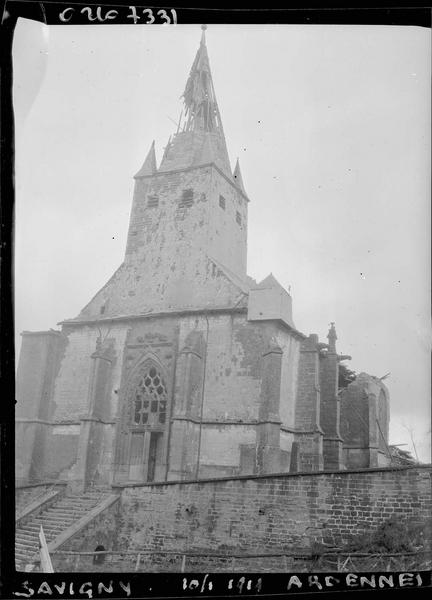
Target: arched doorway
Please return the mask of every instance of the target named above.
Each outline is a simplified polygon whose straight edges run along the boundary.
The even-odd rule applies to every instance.
[[[161,367],[152,360],[147,360],[138,367],[133,376],[128,387],[127,400],[129,411],[129,479],[133,481],[153,481],[158,478],[158,470],[163,467],[164,459],[164,441],[167,421],[168,401],[168,393],[165,376]]]

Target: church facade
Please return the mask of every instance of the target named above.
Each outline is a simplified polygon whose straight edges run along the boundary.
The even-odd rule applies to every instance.
[[[135,187],[124,261],[108,282],[75,318],[62,322],[60,331],[23,332],[17,379],[16,432],[16,477],[19,482],[66,480],[75,489],[133,482],[192,480],[241,475],[330,470],[387,465],[389,395],[382,381],[364,374],[341,394],[338,388],[339,362],[350,357],[337,353],[335,326],[331,325],[326,342],[297,330],[293,321],[291,296],[271,274],[259,283],[246,275],[248,208],[249,201],[238,162],[232,171],[212,80],[204,33],[184,91],[184,118],[168,144],[158,167],[153,143],[141,169],[135,176]]]

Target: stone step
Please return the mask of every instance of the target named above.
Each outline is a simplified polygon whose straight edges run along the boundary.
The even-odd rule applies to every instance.
[[[24,549],[15,550],[15,558],[18,558],[22,560],[28,560],[29,558],[30,557],[35,555],[37,551],[37,547],[36,550],[22,550]]]
[[[30,539],[38,539],[38,533],[35,531],[26,531],[24,532],[23,533],[23,537]],[[21,536],[21,532],[18,534],[16,534],[16,539],[17,539]]]
[[[37,544],[27,545],[16,543],[15,546],[15,552],[26,553],[33,553],[37,551],[39,549]]]
[[[34,539],[31,540],[27,539],[17,538],[15,541],[15,545],[24,546],[32,546],[30,547],[38,546],[38,540]]]
[[[68,502],[68,503],[57,504],[54,508],[65,510],[78,510],[78,511],[91,509],[99,503],[98,501],[93,501],[95,502],[81,503],[72,503]]]
[[[41,524],[45,532],[50,529],[55,530],[63,530],[64,528],[62,525],[58,524],[49,524],[45,522],[41,523],[38,523],[34,522],[30,524],[22,527],[21,531],[26,532],[30,532],[35,533],[38,535],[40,531]]]
[[[15,546],[18,546],[19,544],[19,547],[24,546],[33,546],[38,543],[37,542],[36,540],[31,540],[33,541],[28,540],[24,541],[20,539],[16,539],[15,542]]]
[[[16,542],[15,547],[16,550],[21,552],[24,551],[24,552],[29,551],[37,551],[38,549],[38,545],[37,543],[29,544],[24,544],[20,542]]]
[[[20,557],[24,557],[33,556],[38,550],[38,548],[16,548],[15,551],[15,555]]]
[[[33,543],[34,544],[25,544],[21,542],[16,542],[14,547],[20,551],[25,551],[35,549],[37,550],[38,549],[38,545]]]
[[[47,542],[50,542],[64,531],[63,529],[52,530],[46,529],[44,531]],[[37,539],[39,539],[39,537],[37,534]]]
[[[25,563],[29,562],[29,558],[32,558],[26,554],[22,554],[15,552],[15,556],[17,562],[18,559],[21,563],[27,564]]]
[[[33,551],[37,551],[39,547],[39,541],[38,536],[35,535],[31,537],[23,537],[17,534],[15,541],[15,546],[18,548],[23,549],[27,548]],[[47,540],[48,542],[48,537]]]
[[[82,514],[87,512],[93,509],[98,504],[92,505],[94,504],[87,506],[78,506],[80,507],[75,506],[71,507],[72,506],[62,507],[56,507],[53,511],[53,513],[59,513],[74,514],[74,515],[78,514]]]
[[[44,526],[44,523],[50,523],[54,525],[58,525],[61,526],[65,523],[67,523],[75,521],[77,519],[69,518],[63,518],[47,516],[43,515],[43,516],[33,519],[32,522],[37,524],[40,523]]]
[[[56,538],[56,537],[62,533],[63,529],[51,530],[46,529],[44,531],[47,542],[49,542]],[[34,532],[33,533],[32,539],[35,539],[39,541],[39,537],[38,533]]]
[[[75,514],[80,512],[84,509],[74,506],[68,506],[70,507],[62,506],[50,506],[52,507],[45,511],[50,513],[71,514],[69,513]]]
[[[51,514],[61,516],[77,516],[81,515],[83,511],[78,509],[65,509],[52,508],[47,511],[43,514]]]
[[[57,534],[63,531],[64,531],[65,528],[61,526],[55,526],[45,523],[43,523],[43,528],[45,535],[52,533],[57,533]],[[39,523],[36,527],[37,528],[29,530],[36,532],[38,536],[39,535],[40,529]]]
[[[17,533],[15,539],[21,541],[26,542],[32,542],[32,543],[38,540],[38,536],[24,533],[26,534],[19,533],[18,535]]]
[[[68,512],[64,514],[59,514],[54,512],[48,511],[45,512],[40,514],[34,517],[35,518],[40,518],[45,519],[49,518],[60,519],[65,519],[76,518],[76,513]]]
[[[99,497],[103,496],[107,493],[110,493],[108,492],[91,492],[93,493],[75,494],[77,495],[70,494],[62,497],[63,500],[67,499],[74,500],[92,500]]]
[[[49,524],[47,521],[38,519],[34,519],[26,525],[22,525],[20,529],[25,530],[33,530],[38,532],[40,531],[40,527],[42,524],[43,529],[50,526],[57,528],[63,529],[63,528],[62,524],[57,522],[55,523]]]
[[[53,525],[57,527],[67,527],[72,523],[73,523],[78,519],[55,519],[51,517],[47,517],[46,519],[44,518],[39,521],[35,521],[36,524],[42,523],[42,527],[45,527],[45,523],[47,525]]]
[[[83,504],[88,504],[90,503],[100,501],[98,500],[104,496],[100,496],[94,495],[96,496],[88,497],[75,497],[67,496],[62,498],[57,501],[60,503]]]
[[[21,525],[16,531],[15,548],[15,556],[16,564],[22,568],[31,561],[34,556],[38,551],[40,526],[42,526],[48,543],[52,542],[57,537],[66,529],[99,504],[106,496],[107,492],[103,493],[96,491],[82,495],[62,497],[59,501],[34,517],[29,519],[25,525]]]
[[[25,535],[30,535],[34,536],[38,539],[40,528],[40,527],[36,525],[28,525],[30,526],[26,526],[26,528],[22,530]],[[44,532],[46,536],[49,532],[57,533],[56,532],[64,531],[63,530],[63,528],[57,527],[56,528],[44,527]]]
[[[43,530],[46,537],[52,536],[53,535],[57,535],[62,532],[69,527],[67,526],[69,525],[62,526],[54,525],[47,523],[43,523]],[[39,535],[40,529],[38,523],[37,534],[37,538]]]
[[[104,494],[93,494],[95,495],[87,496],[67,496],[63,497],[58,501],[63,502],[82,503],[86,504],[92,502],[97,502],[106,495]]]
[[[30,530],[30,531],[27,529],[20,528],[16,530],[16,537],[18,537],[20,535],[30,536],[34,537],[36,533],[36,530]]]
[[[68,523],[76,521],[79,517],[70,515],[66,516],[42,515],[41,519],[45,522],[50,522],[59,524]]]

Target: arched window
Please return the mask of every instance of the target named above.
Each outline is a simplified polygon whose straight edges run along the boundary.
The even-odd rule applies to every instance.
[[[157,427],[165,424],[166,420],[167,400],[168,396],[165,381],[160,371],[155,364],[149,362],[139,376],[132,392],[132,425],[137,427],[142,426]]]

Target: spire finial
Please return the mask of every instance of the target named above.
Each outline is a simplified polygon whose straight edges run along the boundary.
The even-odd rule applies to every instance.
[[[207,30],[207,26],[206,24],[202,24],[201,27],[202,31],[201,44],[204,45],[205,45],[206,40],[205,35],[205,31]]]

